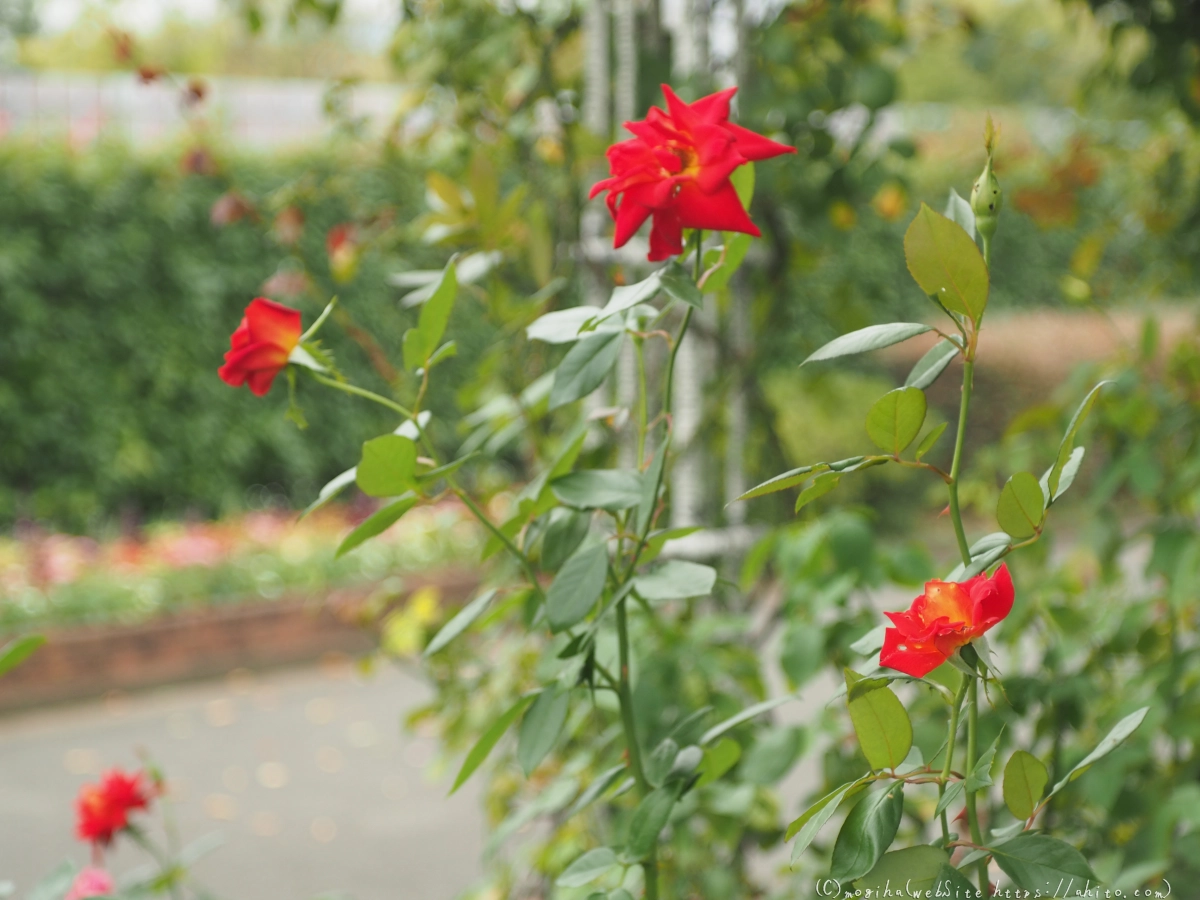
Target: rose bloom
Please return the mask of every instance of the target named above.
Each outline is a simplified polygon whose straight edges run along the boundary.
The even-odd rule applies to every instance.
[[[103,845],[110,843],[115,833],[127,827],[129,813],[134,810],[147,809],[153,791],[143,783],[143,772],[127,774],[118,769],[114,769],[102,777],[100,783],[83,785],[76,802],[77,815],[76,832],[79,839]]]
[[[225,361],[218,373],[222,380],[236,388],[246,383],[255,395],[262,396],[268,392],[277,374],[287,366],[290,353],[298,345],[301,334],[301,315],[299,311],[259,296],[250,303],[240,324],[231,337],[231,348],[225,355]]]
[[[86,867],[79,872],[73,882],[71,888],[63,900],[83,900],[87,898],[111,895],[115,889],[115,883],[111,875],[105,870],[92,867]]]
[[[880,655],[880,665],[897,670],[914,677],[922,677],[943,663],[962,646],[979,637],[1006,617],[1011,610],[1014,599],[1014,589],[1007,566],[1001,565],[991,578],[981,574],[961,583],[934,580],[925,584],[925,593],[916,599],[907,611],[885,613],[895,626],[886,629],[884,643]]]
[[[652,107],[644,121],[624,123],[635,138],[612,145],[607,151],[611,177],[594,185],[591,197],[608,190],[607,203],[616,223],[614,247],[622,247],[647,219],[652,217],[649,261],[660,261],[683,251],[682,230],[686,228],[732,231],[760,235],[743,206],[729,177],[734,170],[746,163],[797,151],[728,121],[734,87],[687,104],[666,85],[662,85],[669,112]]]
[[[357,272],[360,250],[358,230],[352,223],[344,223],[333,227],[327,232],[326,247],[331,273],[337,282],[349,282]]]

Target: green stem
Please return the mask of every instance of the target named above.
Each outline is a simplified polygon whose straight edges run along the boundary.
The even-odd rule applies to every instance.
[[[962,704],[971,679],[964,677],[962,682],[954,698],[948,731],[946,755],[939,785],[939,802],[945,793],[946,785],[952,771],[953,762],[956,746],[956,739],[959,723]],[[949,843],[949,830],[946,810],[943,809],[940,819],[944,845]]]
[[[411,411],[403,406],[380,395],[346,382],[338,381],[309,370],[309,374],[319,382],[328,386],[342,391],[346,393],[370,400],[415,421],[415,416]]]
[[[452,477],[448,477],[447,482],[454,493],[464,503],[475,518],[500,541],[509,553],[514,556],[522,568],[534,591],[544,598],[544,594],[532,564],[524,553],[496,526]],[[420,426],[416,415],[406,408],[380,395],[348,383],[335,380],[310,371],[313,377],[321,383],[355,396],[370,400],[403,415],[417,427],[420,441],[436,464],[437,456],[424,430]]]
[[[636,459],[639,471],[644,462],[648,422],[648,400],[647,377],[644,353],[644,341],[640,338],[634,338],[639,385],[637,450]]]
[[[151,856],[159,866],[161,875],[168,885],[168,891],[173,900],[182,900],[178,882],[178,865],[172,863],[166,854],[162,851],[142,832],[138,828],[127,827],[126,830],[130,837]]]
[[[526,555],[517,547],[513,541],[498,528],[478,506],[466,491],[461,488],[451,479],[447,479],[453,491],[480,523],[492,533],[516,559],[521,566],[534,591],[544,599],[544,594],[532,564]]]
[[[978,724],[978,679],[969,675],[966,679],[969,685],[968,700],[968,730],[966,771],[968,775],[974,768],[977,756]],[[980,847],[984,845],[978,817],[976,792],[967,790],[966,795],[966,809],[972,842]],[[986,857],[978,861],[977,867],[980,890],[985,897],[989,895],[989,886],[987,862]]]
[[[645,775],[634,716],[629,667],[630,648],[628,632],[627,597],[623,597],[617,602],[616,613],[619,659],[619,685],[618,696],[627,749],[633,774],[641,796],[646,796],[651,789]],[[658,900],[658,881],[657,848],[653,846],[644,862],[645,870],[645,897],[649,900]]]
[[[964,363],[962,390],[954,451],[950,474],[949,495],[950,514],[963,564],[969,566],[971,562],[969,545],[962,521],[958,490],[966,428],[967,419],[973,384],[974,360],[967,358]]]

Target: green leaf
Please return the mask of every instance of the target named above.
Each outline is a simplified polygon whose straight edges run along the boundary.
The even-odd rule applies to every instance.
[[[72,861],[66,860],[56,867],[36,884],[32,888],[26,896],[26,900],[61,900],[70,889],[73,880],[77,873],[75,865]]]
[[[1036,534],[1041,526],[1044,512],[1044,494],[1037,478],[1028,472],[1021,472],[1012,476],[1001,491],[996,510],[996,518],[1001,528],[1015,539],[1029,538]]]
[[[427,487],[441,479],[450,477],[478,454],[470,453],[458,459],[446,464],[417,474],[416,480],[423,487]]]
[[[749,211],[755,188],[755,167],[753,161],[740,166],[731,173],[730,181],[733,185],[744,208]]]
[[[766,481],[739,496],[734,502],[751,499],[787,489],[798,485],[808,480],[815,469],[823,468],[825,464],[818,464],[805,466],[785,472]]]
[[[329,502],[348,486],[356,481],[357,467],[342,472],[324,485],[319,492],[317,497],[301,514],[302,519]]]
[[[787,702],[796,698],[788,695],[761,702],[747,708],[716,725],[711,728],[702,735],[699,742],[702,745],[707,745],[739,725]]]
[[[596,848],[586,852],[575,860],[556,880],[556,886],[570,888],[584,886],[600,878],[618,865],[615,853],[610,848]]]
[[[925,419],[927,408],[925,395],[919,388],[905,387],[888,392],[874,404],[868,414],[866,425],[868,435],[879,448],[896,457],[912,443],[919,433]]]
[[[724,258],[721,265],[709,274],[704,287],[704,293],[709,294],[719,293],[727,287],[730,280],[741,265],[753,240],[750,235],[739,233],[723,232]],[[704,254],[704,267],[709,270],[721,257],[721,250],[711,249]]]
[[[802,364],[876,350],[902,342],[920,334],[933,330],[932,326],[916,323],[891,323],[870,326],[841,336],[828,343],[809,356]]]
[[[960,352],[957,344],[947,339],[942,339],[923,355],[921,359],[916,363],[906,379],[905,386],[918,388],[923,390],[931,386]]]
[[[1041,834],[1024,833],[990,849],[996,864],[1021,888],[1028,891],[1055,891],[1074,880],[1079,883],[1096,881],[1096,877],[1085,859],[1077,849],[1058,839]]]
[[[700,777],[696,784],[696,789],[716,781],[736,765],[742,754],[742,750],[740,744],[730,738],[724,738],[704,751],[704,756],[699,768]]]
[[[449,341],[437,348],[429,358],[425,367],[431,369],[443,360],[457,356],[457,345],[455,341]]]
[[[1033,814],[1048,782],[1048,770],[1045,764],[1031,754],[1023,750],[1016,750],[1003,771],[1003,794],[1006,806],[1017,819],[1028,820]]]
[[[934,895],[938,897],[971,898],[976,897],[978,889],[960,870],[953,867],[948,862],[940,867],[936,880],[936,889]],[[936,890],[941,890],[940,895]]]
[[[550,511],[542,542],[541,561],[542,568],[552,572],[558,570],[570,555],[576,551],[588,534],[591,521],[591,513],[561,507]]]
[[[888,686],[869,683],[860,684],[865,679],[846,668],[847,699],[851,719],[863,753],[873,770],[894,769],[902,763],[912,746],[913,736],[911,722],[902,704]]]
[[[703,295],[690,276],[683,267],[677,261],[673,261],[663,269],[660,278],[662,289],[674,299],[698,309],[703,309]]]
[[[443,337],[458,290],[455,260],[452,259],[446,266],[439,281],[430,298],[422,305],[418,320],[418,327],[424,343],[424,353],[422,360],[428,358],[439,345]]]
[[[630,821],[629,834],[626,850],[631,858],[640,860],[646,857],[655,846],[662,831],[666,825],[676,801],[673,791],[666,788],[658,788],[646,796],[636,808]]]
[[[942,812],[946,810],[964,793],[965,785],[963,781],[954,781],[947,785],[946,789],[942,796],[940,797],[935,809],[935,815],[940,816]]]
[[[978,323],[985,309],[988,297],[989,281],[987,268],[977,246],[960,225],[923,204],[906,232],[904,243],[906,261],[910,273],[926,294],[932,296],[946,308],[963,315]]]
[[[459,610],[438,632],[426,647],[422,655],[427,658],[441,650],[466,630],[487,608],[499,591],[492,589],[483,592]]]
[[[884,854],[870,872],[854,883],[856,889],[863,891],[871,890],[875,892],[870,896],[884,896],[883,891],[889,887],[894,893],[903,888],[904,896],[924,897],[926,891],[931,891],[943,866],[949,863],[948,853],[940,848],[927,845],[919,845]]]
[[[1091,389],[1078,408],[1069,423],[1059,447],[1055,462],[1049,470],[1047,478],[1048,494],[1051,498],[1055,498],[1060,494],[1059,487],[1064,468],[1069,460],[1077,433],[1096,402],[1102,388],[1113,382],[1103,380]]]
[[[948,422],[943,422],[942,424],[929,431],[919,444],[915,454],[916,460],[920,461],[933,447],[937,442],[948,426]]]
[[[369,539],[378,535],[393,525],[417,504],[418,498],[410,491],[398,497],[392,502],[379,509],[360,524],[343,539],[334,556],[340,557]]]
[[[378,497],[396,496],[413,487],[417,452],[414,442],[408,438],[393,434],[389,434],[369,440],[363,444],[361,459],[356,471],[356,480],[360,489],[369,496]]]
[[[578,797],[567,812],[565,817],[570,818],[577,814],[592,803],[615,783],[620,776],[628,771],[628,767],[624,764],[620,764],[609,769],[599,775]]]
[[[944,213],[945,217],[956,223],[974,240],[976,235],[975,216],[969,202],[960,196],[955,189],[951,188]]]
[[[740,779],[748,784],[767,785],[775,784],[790,770],[803,750],[806,742],[806,732],[800,727],[775,727],[759,733],[754,743],[745,754],[740,770]]]
[[[967,776],[965,784],[965,791],[975,792],[994,784],[991,774],[991,770],[1000,740],[1000,734],[996,738],[985,752],[979,756],[972,771]]]
[[[22,663],[41,646],[47,641],[43,635],[32,634],[15,638],[0,647],[0,676],[2,676]]]
[[[522,720],[518,735],[517,758],[527,778],[552,749],[564,727],[569,709],[569,692],[549,687],[540,693]]]
[[[1149,710],[1148,706],[1139,709],[1125,717],[1115,725],[1095,749],[1069,771],[1066,776],[1057,783],[1050,792],[1050,796],[1056,794],[1070,782],[1081,775],[1096,762],[1113,751],[1131,734],[1139,727]]]
[[[785,841],[791,841],[794,836],[796,840],[791,856],[793,864],[813,841],[821,829],[833,815],[843,800],[853,796],[865,788],[869,783],[866,777],[844,784],[815,802],[800,816],[790,823],[785,835]]]
[[[717,572],[712,567],[682,560],[671,560],[649,573],[637,576],[634,580],[634,590],[645,600],[655,602],[706,596],[711,593],[717,577]]]
[[[575,344],[557,368],[549,401],[549,409],[554,410],[588,395],[600,386],[616,363],[622,344],[623,332],[605,331],[588,335]]]
[[[839,484],[841,475],[833,472],[826,472],[817,476],[810,485],[800,492],[797,498],[794,511],[798,513],[803,507],[833,490]]]
[[[598,323],[628,309],[652,299],[661,289],[661,270],[653,273],[645,279],[631,285],[624,285],[615,287],[607,304],[595,316],[594,321]]]
[[[643,483],[641,477],[637,471],[621,469],[578,470],[553,480],[550,485],[553,495],[564,505],[581,509],[604,509],[610,511],[619,511],[637,506],[641,502]]]
[[[1060,478],[1056,492],[1052,496],[1049,487],[1049,478],[1053,469],[1048,469],[1039,480],[1048,506],[1059,499],[1072,485],[1078,473],[1085,455],[1086,447],[1078,446],[1073,449],[1061,471]]]
[[[556,633],[568,629],[584,619],[602,594],[607,576],[608,562],[607,549],[603,543],[583,547],[566,561],[552,583],[546,595],[547,617],[551,630]]]
[[[839,881],[852,881],[865,875],[873,869],[894,839],[903,813],[903,784],[899,783],[889,789],[878,790],[859,801],[847,816],[835,842],[831,862],[830,877]]]
[[[646,760],[645,771],[647,780],[653,787],[661,787],[665,781],[673,766],[680,749],[678,743],[670,738],[665,738],[655,748]]]
[[[424,364],[425,356],[425,343],[419,328],[411,328],[405,331],[402,340],[402,350],[405,369],[410,372],[414,372]]]
[[[584,326],[596,318],[597,311],[595,307],[585,305],[553,311],[538,318],[526,328],[526,334],[529,339],[556,344],[573,342],[590,333],[580,331]]]
[[[468,753],[451,789],[450,794],[454,793],[461,787],[486,759],[495,746],[516,720],[534,700],[539,692],[534,692],[524,696],[492,723]]]

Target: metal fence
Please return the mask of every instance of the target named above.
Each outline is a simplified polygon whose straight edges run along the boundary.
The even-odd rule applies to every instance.
[[[329,82],[317,79],[267,79],[205,78],[206,96],[192,113],[185,99],[186,83],[164,78],[144,85],[133,72],[100,76],[66,73],[0,72],[0,137],[64,138],[75,144],[85,145],[102,136],[122,138],[138,146],[170,139],[185,130],[189,116],[199,114],[207,130],[241,145],[274,149],[303,143],[326,136],[333,128],[324,108]],[[404,90],[399,85],[374,83],[351,86],[344,91],[345,114],[362,120],[366,128],[377,133],[391,124]]]

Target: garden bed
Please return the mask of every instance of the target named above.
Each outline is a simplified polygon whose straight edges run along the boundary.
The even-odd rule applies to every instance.
[[[243,603],[191,609],[132,624],[81,625],[47,631],[47,642],[27,661],[0,680],[0,712],[223,674],[238,668],[262,668],[316,660],[329,653],[361,654],[377,645],[372,629],[379,616],[370,608],[379,597],[374,590],[357,588],[335,592],[324,598],[290,596],[271,601],[253,600]],[[405,580],[405,592],[388,600],[401,603],[415,592],[433,587],[441,604],[460,605],[476,585],[476,575],[466,570],[447,570]]]

